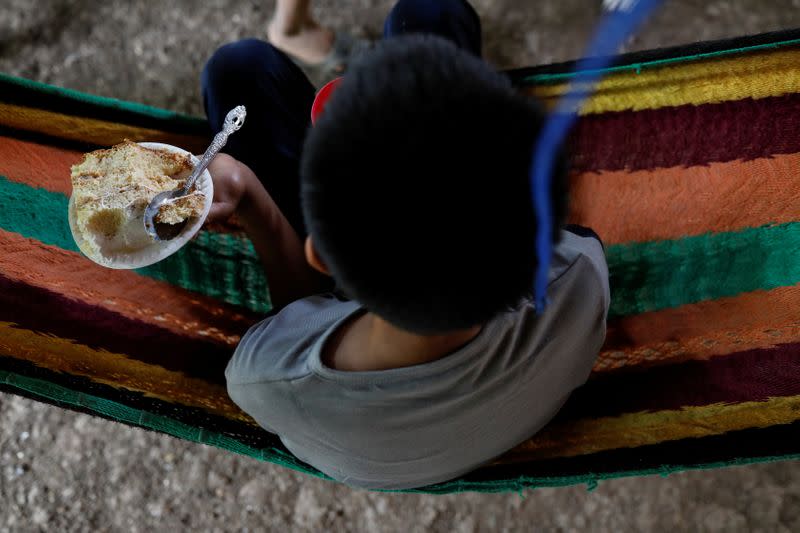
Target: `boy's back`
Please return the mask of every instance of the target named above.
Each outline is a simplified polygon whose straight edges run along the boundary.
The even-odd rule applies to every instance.
[[[337,328],[364,311],[358,303],[339,299],[332,295],[313,296],[296,302],[252,328],[241,343],[226,372],[230,397],[264,427],[278,434],[291,452],[335,479],[358,487],[401,489],[421,486],[452,479],[481,465],[531,436],[556,414],[574,388],[585,382],[605,336],[605,319],[610,301],[607,269],[601,245],[596,239],[563,232],[560,244],[555,248],[548,293],[551,302],[546,313],[538,316],[528,301],[486,323],[477,337],[452,354],[428,363],[387,370],[363,372],[338,371],[324,364],[323,348]]]
[[[211,166],[216,188],[213,210],[219,217],[235,212],[255,247],[270,282],[272,300],[280,312],[251,329],[243,339],[226,371],[230,397],[301,459],[345,483],[372,488],[412,488],[453,478],[489,461],[529,437],[554,416],[574,388],[585,382],[604,338],[609,296],[607,269],[600,240],[561,230],[567,203],[566,159],[557,153],[548,202],[553,230],[540,244],[554,246],[548,309],[535,311],[531,300],[537,263],[537,221],[529,178],[533,148],[545,116],[540,106],[516,93],[509,80],[472,54],[439,37],[413,36],[388,39],[351,66],[310,132],[303,127],[311,101],[296,102],[298,86],[308,88],[289,61],[265,43],[246,41],[223,49],[210,60],[204,97],[217,115],[240,94],[222,80],[248,80],[253,67],[238,49],[272,58],[256,82],[261,91],[245,103],[257,118],[231,147],[242,160],[220,155]],[[343,298],[324,294],[312,269],[331,276]],[[289,223],[283,213],[300,211],[291,201],[301,201],[303,220]]]

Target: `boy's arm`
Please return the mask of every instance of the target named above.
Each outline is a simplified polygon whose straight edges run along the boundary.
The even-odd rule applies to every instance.
[[[325,287],[324,278],[310,267],[305,258],[303,243],[269,194],[249,167],[225,154],[219,154],[209,167],[215,186],[214,204],[208,218],[212,220],[223,220],[235,213],[258,254],[268,280],[271,300],[274,308],[278,309],[298,299],[323,291]]]

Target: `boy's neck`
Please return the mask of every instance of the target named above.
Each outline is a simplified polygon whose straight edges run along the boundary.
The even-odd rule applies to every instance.
[[[455,351],[469,342],[480,332],[481,326],[434,335],[419,335],[398,328],[369,312],[352,319],[338,328],[324,348],[323,359],[327,365],[338,370],[355,371],[385,370],[426,363],[443,357]]]

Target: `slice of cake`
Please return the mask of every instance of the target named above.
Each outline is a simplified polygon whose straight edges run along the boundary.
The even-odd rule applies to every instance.
[[[80,163],[72,167],[71,176],[72,181],[75,222],[87,244],[96,255],[105,256],[112,253],[134,252],[152,243],[144,230],[143,223],[144,209],[154,196],[162,192],[175,189],[185,183],[193,167],[189,157],[161,150],[146,148],[128,140],[107,150],[99,150],[86,154]],[[162,207],[156,218],[157,223],[176,224],[201,214],[205,200],[203,193],[195,190],[188,195]]]

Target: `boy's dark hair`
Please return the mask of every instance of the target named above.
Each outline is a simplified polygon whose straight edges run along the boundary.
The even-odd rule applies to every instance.
[[[304,220],[318,252],[342,291],[393,325],[417,333],[440,333],[485,323],[498,312],[514,307],[531,294],[536,264],[534,219],[529,180],[532,151],[544,116],[540,106],[516,93],[507,78],[491,69],[487,64],[443,39],[429,36],[391,38],[351,66],[306,139],[301,167]],[[566,210],[565,163],[560,156],[551,190],[555,221],[554,241]]]

